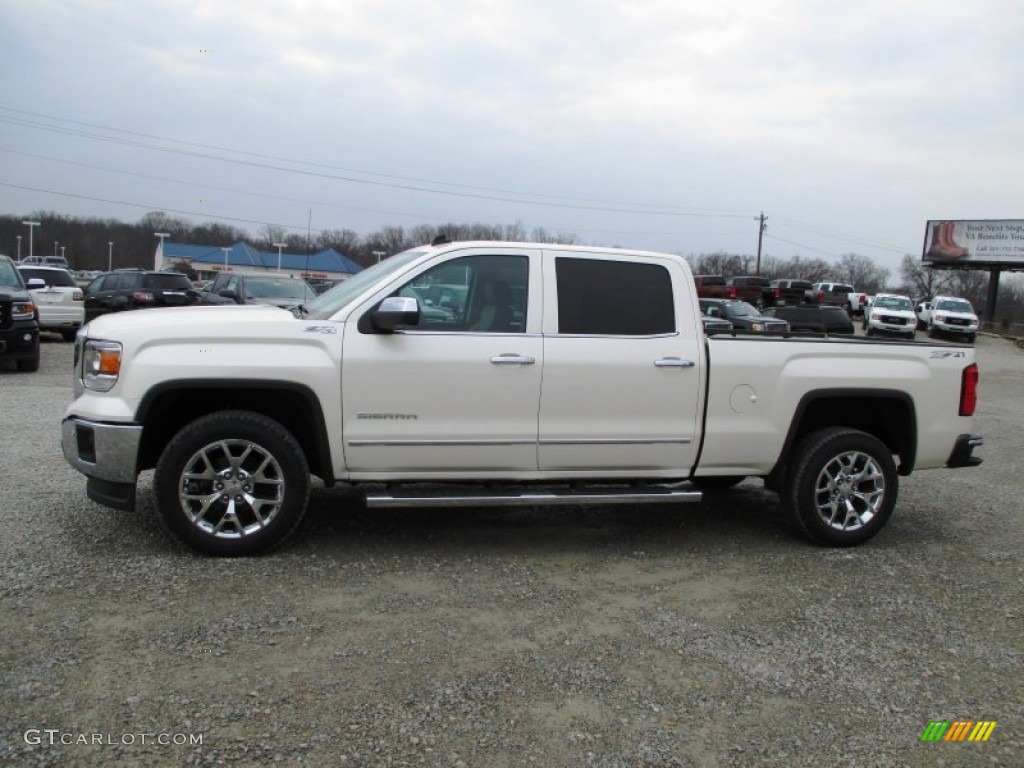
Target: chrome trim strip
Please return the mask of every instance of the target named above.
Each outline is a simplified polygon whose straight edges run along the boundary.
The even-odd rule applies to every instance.
[[[414,439],[375,440],[363,439],[349,440],[346,444],[351,447],[442,447],[532,445],[536,444],[545,445],[654,445],[675,444],[692,444],[692,438],[678,437],[680,438],[648,438],[626,439],[599,438],[585,439],[566,439],[554,438],[537,440],[531,439],[452,439],[448,440]]]
[[[577,439],[554,438],[540,439],[539,444],[544,445],[651,445],[674,444],[692,444],[692,438],[682,437],[671,437],[669,438],[643,438],[625,439],[603,438]]]
[[[366,507],[371,508],[453,507],[526,506],[541,506],[599,504],[626,504],[700,502],[703,498],[700,491],[686,490],[653,490],[646,492],[596,492],[562,493],[527,491],[486,495],[440,495],[394,496],[385,492],[366,494]]]
[[[347,445],[351,447],[419,447],[442,446],[449,447],[474,446],[536,445],[536,439],[520,439],[491,440],[479,439],[461,439],[441,440],[419,439],[373,440],[347,440]]]

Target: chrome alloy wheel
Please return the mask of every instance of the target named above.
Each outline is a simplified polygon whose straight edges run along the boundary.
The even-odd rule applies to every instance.
[[[825,464],[815,480],[815,503],[820,517],[829,527],[841,531],[857,530],[868,524],[879,512],[885,500],[886,481],[882,469],[869,454],[858,451],[849,451],[836,456]]]
[[[185,464],[178,487],[181,506],[190,522],[203,533],[219,538],[238,539],[261,531],[271,523],[280,510],[285,496],[285,483],[281,466],[272,454],[256,443],[242,439],[225,439],[207,444],[194,453]]]

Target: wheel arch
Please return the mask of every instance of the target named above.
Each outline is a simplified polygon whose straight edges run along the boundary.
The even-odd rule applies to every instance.
[[[917,438],[916,412],[913,400],[907,392],[892,389],[838,388],[807,392],[801,399],[796,408],[778,460],[768,478],[771,485],[785,472],[787,463],[794,447],[807,435],[827,427],[846,427],[860,430],[874,436],[887,446],[899,459],[898,471],[900,475],[910,475],[916,460]]]
[[[135,415],[136,421],[144,426],[139,450],[138,467],[139,471],[154,468],[164,447],[183,426],[207,414],[225,410],[246,410],[259,413],[281,423],[295,438],[302,448],[311,472],[321,478],[326,485],[332,485],[334,480],[328,436],[323,410],[315,393],[307,386],[293,382],[269,380],[204,379],[198,380],[185,379],[163,382],[149,390],[140,402]]]

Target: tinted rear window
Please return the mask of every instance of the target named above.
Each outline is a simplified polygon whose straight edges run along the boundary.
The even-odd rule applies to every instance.
[[[192,288],[192,284],[185,275],[178,273],[165,273],[161,274],[149,274],[145,275],[143,282],[144,287],[152,289],[173,290],[187,290]]]
[[[53,270],[29,268],[19,268],[23,278],[26,282],[30,279],[41,279],[45,282],[47,286],[76,287],[77,284],[71,274],[62,270]]]

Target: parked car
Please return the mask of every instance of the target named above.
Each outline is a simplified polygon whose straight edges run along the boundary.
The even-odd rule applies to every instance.
[[[811,332],[833,334],[854,334],[854,324],[847,312],[838,306],[808,305],[787,305],[768,308],[762,313],[766,316],[789,321],[791,332]]]
[[[119,270],[102,274],[87,285],[84,291],[85,317],[86,322],[110,312],[160,307],[188,306],[198,303],[199,295],[186,275],[176,272],[133,270]]]
[[[777,297],[774,292],[770,281],[767,277],[752,275],[742,275],[726,277],[726,285],[735,289],[735,295],[728,297],[749,302],[760,308],[775,305]]]
[[[65,258],[61,256],[50,256],[34,255],[25,258],[18,262],[18,266],[47,266],[68,269],[69,265]]]
[[[808,304],[810,300],[810,293],[813,284],[809,280],[784,278],[772,280],[771,285],[775,306]]]
[[[864,311],[862,326],[867,336],[871,336],[877,333],[900,335],[910,339],[915,338],[917,318],[910,298],[902,295],[880,293],[876,295]]]
[[[19,371],[38,371],[40,359],[38,316],[35,304],[13,260],[6,256],[0,254],[0,360],[15,360]]]
[[[740,285],[729,284],[726,277],[719,275],[695,275],[694,280],[698,297],[703,298],[725,299],[745,301],[755,304],[759,303],[762,299],[760,286]]]
[[[715,318],[723,318],[731,322],[734,329],[763,333],[784,333],[789,331],[790,327],[787,321],[763,315],[753,306],[747,302],[723,299],[699,299],[699,303],[702,314]]]
[[[219,274],[209,286],[198,295],[202,304],[264,304],[290,309],[310,301],[318,294],[304,279],[269,273],[254,274],[227,272]]]
[[[970,343],[974,343],[979,327],[979,319],[970,302],[961,298],[945,296],[938,296],[931,300],[919,303],[916,309],[917,325],[918,329],[926,330],[930,338],[943,334],[963,338]]]
[[[66,269],[46,266],[18,266],[18,270],[26,284],[35,301],[39,316],[40,330],[57,332],[67,341],[73,340],[78,330],[84,323],[85,314],[84,299],[84,292],[70,272]]]
[[[735,330],[731,321],[722,317],[711,317],[702,313],[701,319],[705,333],[709,335],[716,333],[729,332]]]
[[[850,284],[831,282],[820,282],[812,285],[809,295],[810,302],[843,307],[851,316],[863,314],[867,298],[866,294],[856,291]]]

